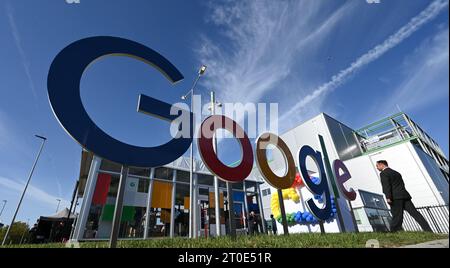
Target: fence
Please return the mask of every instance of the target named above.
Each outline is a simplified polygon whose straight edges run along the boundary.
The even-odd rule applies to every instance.
[[[431,227],[434,233],[440,233],[449,234],[449,205],[435,205],[437,206],[432,206],[418,207],[417,209],[424,217],[427,221]],[[422,230],[418,223],[407,213],[405,213],[404,216],[403,229],[406,231],[420,231]]]

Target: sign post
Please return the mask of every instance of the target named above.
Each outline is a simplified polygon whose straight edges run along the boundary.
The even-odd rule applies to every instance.
[[[289,235],[288,226],[285,210],[283,197],[282,190],[283,189],[277,189],[278,195],[279,204],[280,208],[280,211],[282,219],[282,223],[283,227],[284,235]]]

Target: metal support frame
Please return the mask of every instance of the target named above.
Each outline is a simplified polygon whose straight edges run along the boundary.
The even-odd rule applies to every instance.
[[[125,191],[126,184],[128,176],[129,171],[129,167],[124,165],[123,165],[121,169],[121,173],[119,182],[119,186],[117,195],[116,200],[113,220],[112,229],[109,243],[109,247],[112,248],[116,248],[120,229],[120,223],[122,214],[123,206],[123,202]]]
[[[245,228],[248,228],[248,216],[249,218],[248,205],[247,196],[245,180],[243,182],[244,201],[244,211],[245,219],[244,224]]]
[[[102,159],[98,156],[94,155],[92,159],[88,175],[84,192],[83,196],[84,196],[79,214],[75,227],[75,231],[73,236],[75,241],[79,241],[83,239],[87,221],[90,209],[95,188],[97,181],[98,170],[99,171]]]
[[[258,204],[262,221],[262,225],[263,231],[266,235],[267,233],[267,226],[266,226],[264,210],[262,201],[262,197],[261,192],[260,185],[257,181],[256,183],[256,187],[258,198]]]
[[[176,176],[177,170],[173,168],[172,188],[171,205],[170,223],[169,232],[170,237],[172,238],[174,237],[175,219],[175,209],[176,191]]]

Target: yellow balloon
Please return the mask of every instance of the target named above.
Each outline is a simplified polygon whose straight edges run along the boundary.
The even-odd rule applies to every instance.
[[[283,200],[291,200],[296,203],[300,202],[300,197],[296,190],[293,188],[287,188],[289,189],[284,189],[282,190],[282,194]],[[279,216],[281,214],[280,209],[280,207],[278,197],[278,191],[276,191],[272,193],[271,198],[271,211],[275,218]]]

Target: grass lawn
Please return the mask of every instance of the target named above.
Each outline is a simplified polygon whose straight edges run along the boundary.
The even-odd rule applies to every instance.
[[[239,236],[234,242],[230,237],[190,239],[182,238],[171,238],[140,240],[129,240],[119,241],[118,247],[129,248],[360,248],[365,247],[366,243],[369,239],[376,239],[380,242],[380,247],[396,247],[406,245],[415,244],[438,239],[448,239],[448,235],[442,235],[430,233],[418,232],[401,232],[397,233],[352,233],[322,234],[311,233],[274,236],[263,235],[255,236]],[[11,245],[7,247],[33,248],[63,248],[66,244],[58,243],[32,245],[34,244],[21,245]],[[100,248],[108,246],[107,242],[85,242],[79,244],[83,248]]]

